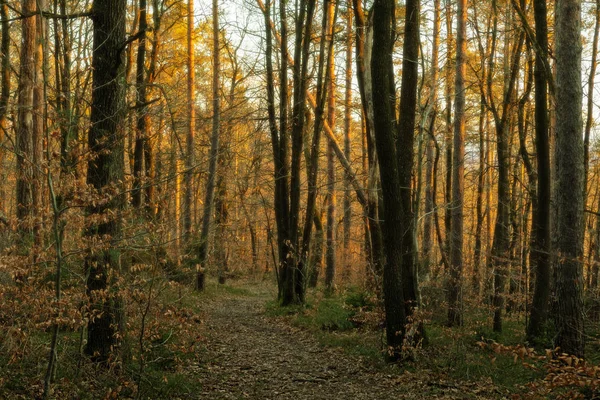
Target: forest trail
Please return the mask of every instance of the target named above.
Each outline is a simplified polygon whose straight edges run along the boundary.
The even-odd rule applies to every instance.
[[[206,344],[201,354],[199,368],[193,372],[204,388],[198,397],[202,399],[438,399],[483,399],[497,397],[488,393],[477,395],[474,390],[466,393],[460,388],[431,382],[429,377],[394,371],[379,371],[360,357],[348,355],[341,349],[322,346],[310,332],[291,326],[283,320],[265,315],[265,303],[272,298],[273,292],[262,292],[249,295],[230,295],[209,301],[202,307],[206,310],[204,329]]]

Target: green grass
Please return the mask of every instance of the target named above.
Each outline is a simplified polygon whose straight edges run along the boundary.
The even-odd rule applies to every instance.
[[[324,296],[319,291],[312,292],[310,297],[304,305],[292,305],[283,307],[275,300],[267,301],[265,308],[266,316],[285,318],[294,326],[310,331],[321,345],[329,347],[340,347],[348,354],[362,357],[372,364],[383,365],[381,338],[381,333],[370,329],[359,328],[353,318],[361,309],[371,310],[375,307],[371,295],[357,288],[352,288],[337,295]]]

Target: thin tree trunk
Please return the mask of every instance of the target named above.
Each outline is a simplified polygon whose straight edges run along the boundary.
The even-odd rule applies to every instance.
[[[551,179],[550,152],[549,125],[547,90],[547,73],[544,60],[547,56],[548,41],[546,1],[542,0],[534,0],[534,14],[536,26],[536,39],[542,52],[536,51],[534,75],[535,95],[535,143],[537,163],[537,176],[536,199],[533,203],[532,218],[532,240],[533,244],[530,256],[530,264],[535,270],[535,282],[530,319],[527,328],[527,338],[529,342],[534,342],[543,336],[543,330],[547,319],[549,306],[551,272],[550,261],[551,242],[550,237],[551,228],[550,223]]]
[[[213,40],[213,52],[212,57],[213,61],[212,102],[213,106],[211,144],[209,155],[209,168],[205,192],[204,208],[201,233],[197,253],[200,267],[197,273],[196,290],[203,290],[204,276],[207,261],[208,251],[208,242],[211,225],[214,201],[214,195],[216,183],[217,168],[219,156],[219,142],[221,117],[220,106],[220,41],[218,0],[213,0],[212,6]]]
[[[335,153],[331,141],[328,141],[327,152],[327,223],[326,262],[325,289],[327,293],[332,293],[335,289],[336,265],[336,195]],[[329,40],[332,45],[330,46],[327,76],[328,94],[327,103],[328,108],[327,113],[328,126],[333,130],[335,129],[336,116],[335,85],[335,70],[333,49],[335,14],[334,8],[335,2],[330,0],[327,4],[329,10],[328,30]]]
[[[344,155],[349,161],[351,157],[351,128],[352,76],[352,45],[353,41],[352,32],[352,5],[351,0],[349,0],[347,6],[346,25],[347,23],[346,38],[345,92],[344,107]],[[343,216],[343,244],[344,274],[349,276],[351,267],[350,241],[352,216],[351,201],[351,177],[345,172],[344,179]]]
[[[462,325],[463,320],[462,311],[463,239],[464,175],[465,131],[465,86],[466,64],[466,40],[467,0],[458,0],[457,5],[457,31],[456,54],[455,99],[452,183],[451,224],[450,268],[448,304],[448,326]]]
[[[137,115],[135,133],[133,172],[132,205],[137,209],[141,209],[143,202],[142,196],[143,194],[142,186],[147,183],[143,177],[144,143],[147,139],[148,133],[148,109],[146,105],[147,101],[146,72],[146,42],[147,44],[146,32],[148,28],[147,19],[147,0],[139,0],[139,30],[141,34],[138,45],[138,51],[136,61],[136,105]]]
[[[192,229],[192,205],[194,181],[195,157],[194,145],[195,129],[195,105],[196,101],[195,90],[195,63],[194,4],[194,0],[188,0],[187,31],[187,103],[188,121],[186,140],[186,150],[185,163],[184,184],[185,188],[183,214],[183,232],[186,245],[190,245]]]
[[[10,25],[8,19],[8,7],[7,0],[0,0],[0,16],[1,20],[0,25],[1,32],[0,47],[0,136],[0,143],[4,143],[6,130],[8,129],[8,105],[10,97],[10,78],[11,74],[10,63]],[[0,193],[0,213],[5,213],[5,190],[3,184]],[[0,152],[0,168],[4,169],[4,152]]]
[[[430,272],[433,259],[433,229],[434,197],[437,194],[433,192],[434,154],[435,147],[434,142],[436,134],[435,130],[435,126],[438,108],[437,101],[439,44],[440,40],[439,36],[440,28],[440,0],[434,0],[433,23],[433,35],[431,67],[431,96],[430,94],[431,108],[428,126],[429,133],[426,142],[425,201],[423,231],[422,260],[420,264],[421,268],[419,273],[422,279],[426,279]]]

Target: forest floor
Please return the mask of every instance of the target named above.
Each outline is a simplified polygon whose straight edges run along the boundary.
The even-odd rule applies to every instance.
[[[502,393],[490,382],[454,382],[443,375],[424,369],[402,370],[396,366],[374,362],[372,357],[349,354],[343,348],[324,345],[310,330],[292,325],[289,318],[269,315],[265,306],[273,297],[273,291],[263,286],[253,286],[242,289],[233,294],[223,294],[207,300],[202,307],[205,313],[203,327],[205,342],[200,355],[200,364],[187,372],[198,378],[202,391],[198,398],[207,399],[451,399],[478,399],[507,398],[506,393]]]

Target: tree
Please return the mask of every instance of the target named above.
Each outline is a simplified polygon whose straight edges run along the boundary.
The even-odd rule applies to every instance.
[[[346,159],[350,159],[351,145],[351,134],[352,88],[352,45],[353,41],[352,28],[352,2],[348,0],[346,11],[346,25],[345,82],[344,111],[344,154]],[[352,216],[351,201],[351,178],[347,172],[344,176],[343,219],[343,251],[344,263],[343,267],[348,275],[350,271],[350,240]]]
[[[374,19],[378,21],[373,27],[373,50],[371,64],[373,91],[378,94],[373,99],[375,138],[380,170],[381,183],[384,206],[384,223],[383,230],[386,261],[383,270],[383,284],[384,306],[386,317],[386,337],[389,350],[388,358],[394,360],[401,357],[401,347],[404,341],[406,318],[404,290],[401,279],[403,248],[397,244],[402,243],[404,226],[402,226],[401,194],[396,145],[394,138],[396,129],[395,118],[395,100],[392,57],[394,40],[392,23],[395,10],[394,2],[389,0],[375,0],[373,7]]]
[[[551,271],[550,270],[550,200],[551,194],[549,130],[547,96],[547,72],[546,68],[548,43],[546,2],[542,0],[535,0],[533,4],[536,30],[535,39],[537,43],[534,72],[535,96],[535,145],[537,157],[537,184],[535,197],[532,201],[532,246],[530,256],[530,263],[535,269],[535,285],[532,302],[531,316],[527,328],[527,337],[530,342],[539,339],[543,332],[543,327],[547,318],[549,304]]]
[[[463,224],[464,190],[464,162],[465,140],[465,92],[466,46],[467,0],[458,0],[457,5],[457,30],[456,53],[455,98],[453,156],[451,216],[452,214],[450,246],[450,270],[448,300],[448,326],[462,325],[462,304],[461,292],[463,268]]]
[[[336,201],[335,184],[336,180],[335,167],[335,153],[330,139],[327,148],[327,200],[326,263],[325,284],[327,292],[332,293],[335,289],[336,259]],[[335,88],[334,57],[333,46],[330,46],[328,55],[326,83],[328,87],[327,92],[327,118],[329,127],[334,130],[335,124],[336,103],[335,98]],[[335,6],[337,2],[330,0],[328,2],[328,20],[326,24],[327,30],[328,42],[333,44],[334,40]],[[309,226],[313,224],[308,221]]]
[[[555,154],[557,162],[557,240],[556,291],[558,296],[556,319],[557,331],[556,344],[563,352],[583,358],[585,342],[582,293],[583,280],[581,259],[583,255],[584,172],[583,153],[581,63],[581,0],[557,0],[556,7],[555,27],[556,85],[556,145]]]
[[[400,208],[402,236],[400,244],[402,256],[402,280],[406,315],[411,317],[415,308],[420,306],[420,298],[418,278],[416,246],[415,239],[412,195],[413,197],[412,179],[414,160],[414,147],[418,82],[418,68],[420,33],[420,0],[408,0],[406,3],[404,33],[402,71],[398,124],[395,144],[399,178],[401,204],[384,203],[384,208],[391,206]],[[422,325],[420,325],[418,337],[423,334]]]
[[[85,349],[86,354],[101,362],[106,362],[118,343],[116,327],[120,325],[120,300],[112,286],[120,269],[120,252],[118,246],[121,230],[121,221],[119,211],[123,203],[121,183],[124,177],[125,74],[125,65],[124,61],[126,0],[95,0],[92,7],[93,35],[93,47],[92,66],[93,74],[91,112],[91,124],[88,135],[88,146],[93,155],[88,162],[87,184],[100,195],[108,197],[107,201],[99,200],[87,206],[85,211],[94,222],[86,229],[86,236],[91,240],[105,242],[103,249],[90,251],[84,260],[87,278],[87,294],[90,300],[90,316],[87,328],[87,343]]]
[[[213,0],[212,6],[213,34],[213,58],[212,93],[212,130],[210,143],[209,164],[209,170],[206,185],[203,216],[202,227],[197,250],[197,256],[200,267],[197,272],[196,289],[203,290],[204,284],[204,272],[206,265],[208,250],[208,242],[212,219],[214,198],[217,176],[217,168],[219,156],[219,142],[221,117],[220,102],[220,58],[219,17],[218,0]]]
[[[37,209],[41,204],[40,176],[41,148],[43,129],[43,112],[41,95],[43,54],[41,50],[41,46],[43,31],[42,18],[38,14],[38,3],[34,0],[27,0],[22,3],[22,14],[28,16],[22,19],[22,36],[21,59],[18,90],[18,117],[16,131],[15,151],[17,156],[17,176],[16,189],[17,217],[20,221],[19,228],[22,244],[26,248],[35,242],[40,243],[39,227],[34,220],[38,214]],[[41,2],[40,7],[45,3]]]
[[[187,100],[188,123],[187,125],[186,146],[184,182],[185,189],[183,213],[183,225],[184,237],[187,245],[189,246],[192,232],[192,209],[193,187],[195,164],[194,144],[196,124],[195,76],[194,17],[194,0],[188,0],[187,19]]]

